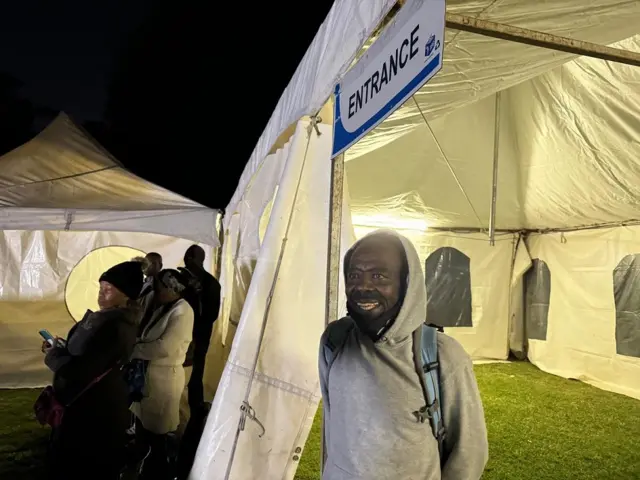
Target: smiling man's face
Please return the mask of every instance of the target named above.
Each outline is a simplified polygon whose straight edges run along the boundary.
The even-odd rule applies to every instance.
[[[352,254],[346,274],[346,292],[350,305],[363,319],[373,321],[395,306],[399,300],[401,289],[401,274],[403,263],[403,254],[398,243],[393,238],[385,236],[376,237],[374,236],[364,240]]]

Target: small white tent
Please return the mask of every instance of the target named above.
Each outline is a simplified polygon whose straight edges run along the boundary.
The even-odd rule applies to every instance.
[[[640,253],[640,170],[636,161],[640,154],[640,69],[451,30],[446,30],[443,70],[391,117],[346,152],[342,248],[370,229],[385,226],[401,230],[417,244],[425,263],[430,320],[441,323],[475,359],[506,359],[510,349],[551,373],[587,381],[599,387],[640,398],[640,278],[637,263]],[[309,116],[319,112],[362,46],[393,4],[392,0],[336,2],[278,104],[248,164],[225,217],[222,278],[224,308],[217,328],[239,324],[192,474],[193,479],[293,478],[319,399],[317,368],[318,339],[324,327],[330,182],[331,106],[320,112],[320,124],[309,127]],[[449,12],[640,52],[640,2],[614,0],[534,2],[522,0],[449,0]],[[498,152],[498,172],[495,247],[488,242],[494,150]]]
[[[161,252],[166,266],[178,265],[187,247],[194,243],[202,244],[211,260],[218,241],[216,230],[217,212],[143,180],[124,169],[64,114],[60,114],[48,127],[28,143],[0,157],[0,388],[39,386],[50,382],[50,373],[43,364],[38,331],[47,328],[54,334],[65,335],[79,315],[95,304],[98,278],[104,268],[150,251]]]

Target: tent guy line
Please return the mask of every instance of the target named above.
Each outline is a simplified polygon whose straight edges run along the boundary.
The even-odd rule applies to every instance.
[[[476,218],[481,229],[487,230],[483,228],[482,221],[460,181],[434,132],[428,122],[424,113],[414,95],[411,97],[414,102],[437,147],[440,153],[446,162],[447,166],[455,180],[458,187],[462,193]]]
[[[91,170],[83,172],[75,173],[63,176],[53,178],[41,179],[33,181],[8,185],[0,187],[0,191],[7,190],[14,188],[29,186],[46,183],[59,181],[64,180],[73,179],[84,176],[102,172],[104,171],[113,169],[118,167],[118,165],[112,165]]]

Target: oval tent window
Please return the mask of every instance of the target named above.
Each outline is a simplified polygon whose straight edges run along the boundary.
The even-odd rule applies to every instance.
[[[65,300],[68,311],[76,322],[80,321],[88,309],[95,311],[98,309],[97,298],[99,290],[99,279],[102,274],[111,267],[119,263],[131,260],[135,257],[146,256],[145,252],[134,248],[123,246],[109,246],[96,249],[92,251],[80,260],[72,270],[67,280],[65,291]]]

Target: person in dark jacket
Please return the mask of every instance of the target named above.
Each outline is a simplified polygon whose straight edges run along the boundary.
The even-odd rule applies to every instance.
[[[66,340],[57,338],[52,347],[46,341],[42,348],[46,354],[45,363],[54,373],[53,385],[56,397],[61,404],[67,405],[61,425],[53,432],[47,473],[51,480],[116,480],[124,462],[125,431],[130,422],[128,388],[121,371],[121,366],[128,362],[133,350],[136,339],[139,308],[135,301],[141,291],[143,280],[142,265],[138,262],[124,262],[109,269],[100,278],[100,289],[98,299],[100,310],[96,312],[88,311],[82,320],[71,329]]]
[[[199,245],[192,245],[185,253],[184,258],[185,268],[180,270],[189,280],[189,285],[184,294],[184,298],[192,307],[195,314],[194,318],[193,339],[187,354],[184,366],[186,371],[192,368],[187,388],[187,402],[183,399],[181,403],[181,430],[182,438],[178,460],[178,479],[186,479],[191,467],[210,407],[204,400],[203,378],[207,354],[214,323],[219,313],[221,288],[219,282],[204,269],[205,252]]]
[[[163,268],[163,263],[162,256],[156,252],[150,252],[142,259],[143,267],[143,271],[145,278],[139,297],[141,299],[154,290],[154,282],[158,274]]]
[[[181,273],[187,277],[189,285],[184,294],[185,300],[191,305],[194,312],[194,318],[193,339],[186,356],[185,367],[192,366],[192,371],[188,386],[188,402],[191,413],[201,410],[204,406],[204,396],[203,379],[206,357],[208,350],[214,323],[219,315],[221,286],[215,277],[204,269],[205,252],[199,245],[192,245],[185,253],[184,258],[185,268],[181,269]]]

